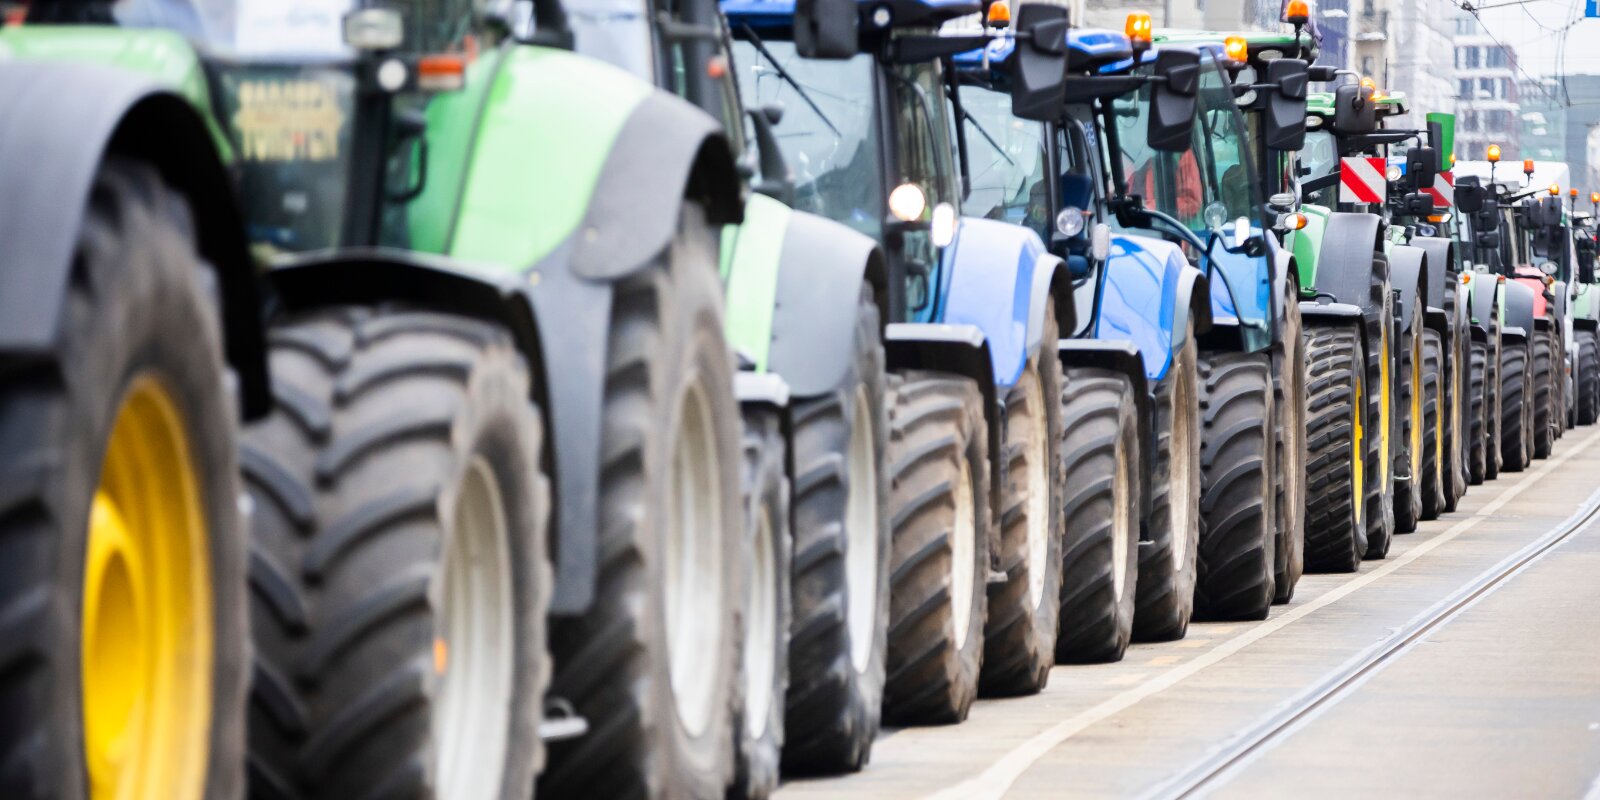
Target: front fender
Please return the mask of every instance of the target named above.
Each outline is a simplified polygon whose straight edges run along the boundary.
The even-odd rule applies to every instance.
[[[883,263],[876,241],[829,219],[802,212],[789,213],[776,265],[745,265],[736,261],[729,282],[729,323],[764,310],[771,316],[771,327],[763,332],[750,325],[736,335],[736,341],[767,337],[765,368],[783,376],[796,396],[808,397],[822,394],[838,386],[852,366],[862,283],[873,280],[874,267]],[[742,287],[775,279],[772,296],[763,297]],[[754,195],[752,210],[764,199]]]
[[[1470,316],[1471,323],[1477,330],[1487,333],[1500,316],[1500,307],[1497,301],[1500,295],[1499,276],[1492,274],[1473,271],[1469,273],[1467,286],[1469,294]]]
[[[1427,255],[1423,249],[1407,245],[1397,245],[1391,249],[1389,260],[1392,287],[1400,292],[1402,330],[1412,331],[1413,325],[1421,321],[1414,319],[1414,303],[1419,297],[1424,307],[1430,306],[1431,299],[1427,291]]]
[[[200,254],[215,268],[220,289],[225,353],[240,380],[242,411],[247,419],[266,413],[271,404],[260,312],[260,289],[232,186],[212,128],[193,102],[147,75],[121,68],[79,63],[25,60],[0,63],[0,196],[0,239],[5,253],[4,268],[0,268],[0,353],[26,355],[46,352],[54,343],[79,232],[95,175],[107,156],[129,157],[155,165],[172,187],[189,199]]]
[[[664,250],[678,228],[683,198],[701,202],[711,223],[736,223],[742,216],[742,186],[719,122],[685,101],[603,62],[552,48],[512,44],[488,79],[494,82],[477,112],[471,152],[443,250],[453,258],[524,271],[536,263],[554,263],[550,257],[560,249],[562,267],[589,279],[616,280],[638,271]]]
[[[1313,289],[1319,295],[1328,294],[1334,302],[1357,304],[1369,313],[1380,313],[1382,308],[1374,308],[1370,290],[1374,255],[1380,251],[1381,220],[1377,215],[1362,213],[1332,212],[1328,216],[1317,258]]]
[[[1531,288],[1519,281],[1512,280],[1504,283],[1504,326],[1518,328],[1531,334],[1536,328],[1536,306],[1542,301],[1542,297]]]
[[[1456,270],[1455,249],[1454,240],[1441,237],[1425,237],[1420,236],[1412,238],[1411,245],[1424,251],[1427,257],[1425,261],[1426,273],[1426,289],[1430,304],[1441,307],[1447,292],[1453,289],[1452,277]]]
[[[967,218],[961,220],[956,238],[942,255],[941,268],[947,276],[935,321],[955,325],[972,325],[983,332],[993,360],[992,381],[1001,388],[1015,385],[1030,356],[1038,352],[1044,304],[1053,298],[1048,290],[1069,275],[1066,265],[1046,251],[1038,235],[1028,228],[995,220]],[[1070,296],[1064,304],[1056,297],[1058,315],[1071,308]]]
[[[1151,382],[1159,381],[1166,374],[1173,352],[1184,344],[1181,339],[1189,321],[1194,318],[1196,335],[1203,333],[1211,324],[1211,306],[1207,298],[1209,286],[1203,273],[1187,263],[1177,246],[1163,240],[1145,237],[1120,235],[1113,237],[1111,254],[1103,268],[1093,335],[1097,340],[1127,340],[1137,349],[1145,379]]]

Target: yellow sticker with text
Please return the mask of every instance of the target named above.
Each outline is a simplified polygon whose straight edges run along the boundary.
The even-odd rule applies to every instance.
[[[346,117],[339,105],[337,89],[323,82],[303,80],[255,80],[242,82],[238,91],[238,108],[233,121],[240,140],[241,155],[246,161],[265,162],[318,162],[335,160],[339,155],[340,137]]]

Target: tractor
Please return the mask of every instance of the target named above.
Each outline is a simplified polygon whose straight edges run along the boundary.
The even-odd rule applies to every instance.
[[[1006,222],[963,217],[960,210],[971,188],[960,96],[949,59],[994,39],[996,29],[982,26],[965,35],[937,32],[944,22],[981,12],[980,2],[787,2],[783,0],[724,0],[721,5],[734,39],[732,58],[746,107],[784,109],[773,136],[793,174],[793,206],[840,222],[878,241],[884,259],[879,307],[892,402],[886,465],[891,484],[890,602],[883,715],[891,725],[963,720],[977,693],[1020,694],[1042,689],[1054,661],[1062,543],[1061,364],[1055,349],[1061,330],[1074,326],[1071,279],[1064,261],[1048,252],[1037,234]],[[1025,114],[1059,91],[1064,71],[1066,21],[1061,9],[1038,5],[1019,8],[1015,26],[1022,62],[1012,101]],[[872,730],[852,727],[809,709],[832,748]],[[820,748],[804,769],[832,768],[842,756]],[[803,277],[817,291],[827,282]]]
[[[571,51],[579,22],[556,1],[411,5],[34,1],[21,25],[0,30],[0,168],[7,176],[0,227],[11,260],[0,276],[0,427],[7,491],[0,498],[0,609],[22,632],[0,658],[7,726],[0,726],[0,795],[238,796],[396,794],[466,797],[560,793],[721,795],[732,777],[747,518],[741,506],[741,428],[719,276],[720,233],[745,215],[744,186],[726,129],[693,105],[617,68]]]

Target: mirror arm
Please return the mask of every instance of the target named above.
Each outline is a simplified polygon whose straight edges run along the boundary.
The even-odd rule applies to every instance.
[[[1104,131],[1103,136],[1105,140],[1113,186],[1113,196],[1124,197],[1129,193],[1121,159],[1120,139],[1114,115],[1114,101],[1102,99],[1098,101]]]
[[[759,108],[744,112],[752,120],[759,156],[761,180],[751,187],[756,191],[791,206],[794,206],[794,184],[776,137],[771,120]]]

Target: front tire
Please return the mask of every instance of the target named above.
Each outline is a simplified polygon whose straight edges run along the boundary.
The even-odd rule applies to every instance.
[[[798,774],[824,774],[859,770],[867,763],[882,714],[889,608],[890,531],[888,521],[888,472],[884,462],[888,438],[887,390],[878,311],[869,285],[861,286],[852,367],[832,392],[795,403],[792,415],[795,471],[794,510],[793,612],[783,769]]]
[[[1257,354],[1207,353],[1200,360],[1202,430],[1203,436],[1201,508],[1202,522],[1196,588],[1196,615],[1207,620],[1265,620],[1274,599],[1275,527],[1273,517],[1276,495],[1274,467],[1272,374],[1269,357]]]
[[[1062,367],[1055,345],[1059,338],[1054,309],[1047,305],[1039,352],[1007,395],[1006,439],[1001,456],[1007,468],[1006,505],[1001,515],[1000,550],[996,560],[1006,580],[989,586],[984,662],[979,686],[982,694],[994,697],[1037,693],[1045,687],[1057,653],[1059,622],[1059,598],[1063,580],[1063,411],[1060,400],[1063,387]]]
[[[729,728],[732,685],[738,676],[738,569],[744,540],[739,477],[739,411],[732,392],[732,360],[724,337],[714,235],[697,205],[687,203],[674,241],[657,262],[616,284],[608,329],[601,415],[598,568],[594,603],[582,617],[558,620],[551,639],[557,670],[551,693],[570,702],[591,727],[586,737],[554,745],[539,792],[556,796],[658,796],[672,791],[699,798],[722,794],[733,775],[733,744]]]
[[[1487,430],[1486,391],[1489,350],[1488,343],[1474,339],[1470,344],[1469,371],[1467,394],[1467,411],[1466,439],[1468,479],[1470,485],[1481,485],[1488,477],[1489,434]]]
[[[1060,399],[1065,433],[1063,447],[1068,493],[1065,502],[1067,540],[1063,549],[1064,577],[1059,590],[1060,632],[1055,655],[1059,663],[1113,662],[1122,659],[1131,638],[1138,573],[1140,484],[1141,472],[1137,409],[1131,380],[1119,372],[1094,368],[1071,369]]]
[[[1306,398],[1308,379],[1305,345],[1297,291],[1291,282],[1285,297],[1285,324],[1281,333],[1282,341],[1274,351],[1275,463],[1277,467],[1277,498],[1274,517],[1277,525],[1274,578],[1275,594],[1274,603],[1289,603],[1304,569],[1305,557],[1305,538],[1308,403]]]
[[[964,720],[976,695],[982,659],[991,530],[989,458],[982,395],[974,380],[941,373],[908,372],[898,387],[889,453],[892,474],[891,515],[893,535],[888,666],[884,705],[885,720],[900,725],[953,723]]]
[[[1600,335],[1594,331],[1580,330],[1575,336],[1579,345],[1579,379],[1577,389],[1577,421],[1579,425],[1590,425],[1600,421]]]
[[[274,326],[272,363],[278,411],[246,432],[243,465],[257,513],[251,540],[252,617],[257,658],[250,721],[252,794],[342,798],[367,790],[374,775],[385,775],[384,788],[395,793],[460,797],[528,797],[544,757],[538,726],[551,666],[544,641],[551,578],[546,533],[551,508],[548,483],[541,469],[543,426],[532,404],[529,371],[507,333],[476,320],[404,309],[341,308],[308,313]]]
[[[0,629],[0,709],[0,797],[238,797],[244,792],[245,696],[248,673],[244,535],[237,474],[235,404],[228,391],[213,273],[197,253],[190,207],[153,166],[116,158],[103,163],[93,181],[49,354],[28,360],[0,359]]]
[[[1422,380],[1423,398],[1421,428],[1423,443],[1420,476],[1422,508],[1421,520],[1435,520],[1445,511],[1446,499],[1444,475],[1446,466],[1445,433],[1445,414],[1447,410],[1441,391],[1446,373],[1442,365],[1443,343],[1440,332],[1425,328],[1422,333],[1423,345]]]
[[[1307,437],[1311,452],[1307,468],[1308,501],[1306,551],[1306,569],[1321,572],[1356,572],[1367,549],[1365,515],[1366,448],[1368,411],[1365,355],[1360,331],[1344,324],[1312,327],[1308,346],[1310,406]]]
[[[1427,447],[1424,419],[1427,399],[1426,383],[1427,379],[1424,348],[1423,306],[1419,297],[1413,307],[1413,329],[1403,335],[1408,344],[1402,349],[1398,372],[1399,379],[1398,424],[1406,467],[1406,477],[1395,476],[1394,488],[1395,529],[1397,533],[1415,532],[1424,512],[1424,496],[1428,491],[1423,481],[1422,471]]]
[[[1564,409],[1557,409],[1561,397],[1555,386],[1558,376],[1554,369],[1557,359],[1553,333],[1539,334],[1534,333],[1532,364],[1533,406],[1533,458],[1546,459],[1551,454],[1556,436],[1556,426],[1564,413]]]
[[[1531,464],[1530,417],[1528,406],[1532,399],[1527,371],[1529,349],[1526,342],[1504,351],[1501,367],[1501,379],[1498,390],[1501,395],[1501,409],[1499,430],[1503,469],[1508,472],[1520,472]]]
[[[1379,311],[1367,313],[1368,341],[1379,343],[1367,349],[1367,390],[1368,394],[1366,488],[1367,559],[1382,559],[1387,555],[1396,529],[1396,501],[1394,463],[1399,441],[1398,380],[1394,373],[1398,361],[1395,338],[1399,330],[1391,297],[1386,262],[1375,259],[1375,274],[1370,286],[1369,300]],[[1376,274],[1378,265],[1382,265],[1382,280]]]
[[[746,492],[744,569],[746,598],[741,621],[741,669],[736,691],[732,724],[737,745],[734,780],[727,794],[729,800],[767,798],[777,789],[784,733],[791,612],[791,577],[790,487],[786,470],[787,452],[781,416],[775,408],[747,406],[743,411],[743,485]]]
[[[1155,419],[1151,427],[1156,438],[1155,463],[1151,471],[1149,539],[1139,542],[1133,638],[1137,641],[1165,641],[1183,638],[1193,614],[1200,524],[1201,470],[1200,465],[1201,440],[1196,339],[1191,321],[1183,332],[1182,346],[1174,351],[1165,377],[1158,383],[1155,395]]]

